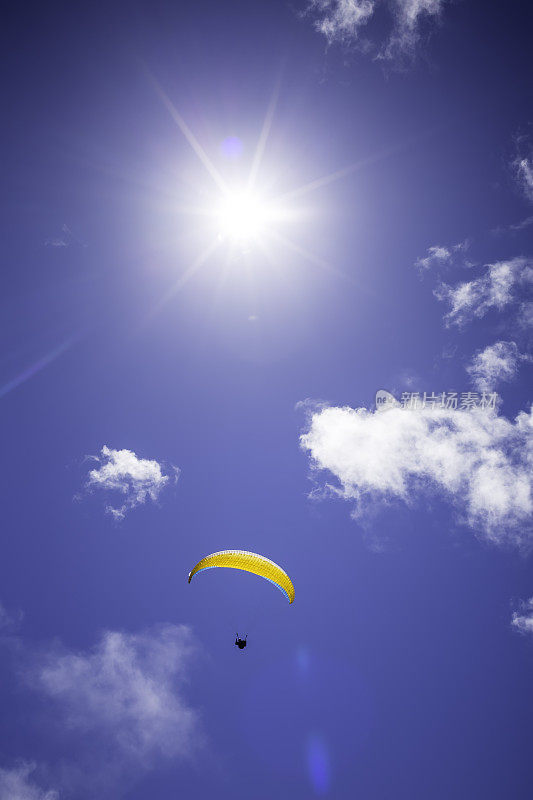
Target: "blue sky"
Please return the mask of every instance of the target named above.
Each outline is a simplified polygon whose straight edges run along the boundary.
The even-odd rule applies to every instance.
[[[0,800],[74,800],[86,798],[336,798],[530,798],[533,656],[531,345],[533,257],[533,141],[530,4],[435,0],[327,0],[176,4],[163,1],[81,6],[59,3],[11,8],[3,24],[4,96],[0,392],[4,490],[0,574]],[[279,563],[293,579],[297,598],[290,607],[270,584],[244,572],[211,569],[187,585],[187,574],[202,556],[228,547],[259,552]],[[396,401],[378,411],[376,391],[386,390]],[[235,631],[249,636],[245,652],[233,647]]]

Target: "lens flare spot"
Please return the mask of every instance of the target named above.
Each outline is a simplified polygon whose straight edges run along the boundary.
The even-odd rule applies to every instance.
[[[328,792],[330,784],[330,762],[327,748],[322,736],[318,734],[312,734],[309,738],[307,744],[307,765],[310,781],[316,794],[322,795]]]

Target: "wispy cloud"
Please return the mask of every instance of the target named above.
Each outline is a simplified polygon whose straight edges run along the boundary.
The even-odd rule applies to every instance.
[[[306,13],[314,18],[314,26],[317,31],[324,35],[329,44],[355,41],[358,37],[360,28],[365,25],[372,16],[374,12],[376,4],[375,0],[311,0]]]
[[[417,409],[393,408],[383,413],[373,412],[364,408],[322,407],[311,413],[308,430],[301,438],[301,447],[310,454],[313,473],[317,479],[322,470],[331,473],[340,485],[332,485],[326,479],[321,491],[354,502],[353,516],[357,518],[376,505],[396,500],[410,505],[415,497],[430,493],[446,496],[458,513],[461,521],[495,542],[511,541],[520,545],[528,542],[531,536],[533,444],[533,416],[521,411],[514,423],[490,410]]]
[[[515,155],[510,162],[509,168],[513,178],[520,191],[528,201],[533,202],[533,141],[531,135],[522,133],[515,136],[514,139]],[[516,233],[526,229],[533,224],[533,216],[529,215],[518,222],[498,226],[490,232],[496,235],[502,235],[508,233]]]
[[[436,245],[429,247],[424,257],[418,258],[415,262],[415,267],[422,272],[427,271],[435,267],[451,264],[454,260],[456,254],[467,252],[471,242],[467,239],[462,242],[451,246]],[[472,266],[468,262],[466,266]]]
[[[518,310],[517,321],[520,327],[529,330],[533,330],[533,301],[522,302]]]
[[[519,288],[533,282],[533,262],[522,257],[490,264],[483,276],[468,282],[464,282],[451,286],[445,283],[441,283],[434,292],[437,299],[447,303],[450,308],[444,319],[447,327],[454,325],[460,327],[475,318],[481,318],[491,309],[502,310],[511,304],[519,301]]]
[[[153,502],[157,501],[163,489],[172,481],[176,482],[179,476],[179,469],[172,466],[170,475],[163,472],[163,466],[155,460],[144,459],[137,456],[133,451],[125,449],[116,450],[104,445],[99,456],[92,456],[88,457],[100,464],[98,468],[90,470],[85,486],[87,491],[99,490],[118,493],[123,496],[124,502],[117,506],[106,504],[106,511],[118,520],[123,519],[128,511],[145,502],[150,498]]]
[[[110,630],[104,631],[94,648],[79,650],[68,648],[57,641],[45,643],[36,649],[20,638],[10,642],[11,651],[16,657],[18,677],[22,685],[39,697],[33,721],[46,737],[49,755],[48,762],[38,765],[25,761],[0,769],[0,800],[56,800],[60,798],[95,798],[118,800],[146,773],[167,763],[191,762],[203,751],[207,743],[200,714],[187,698],[187,687],[193,666],[200,654],[200,647],[187,625],[160,624],[134,633]]]
[[[526,195],[531,200],[533,200],[533,161],[530,157],[520,159],[517,164],[517,176],[522,188]]]
[[[30,777],[35,770],[35,764],[24,762],[11,769],[6,769],[0,768],[0,800],[59,800],[60,795],[55,791],[42,789]]]
[[[102,748],[123,762],[147,769],[160,759],[189,758],[195,753],[202,740],[198,713],[185,701],[182,691],[196,647],[190,630],[185,626],[166,624],[135,634],[107,631],[91,652],[76,652],[63,649],[52,649],[38,660],[32,671],[31,679],[34,686],[53,701],[66,730],[83,735],[92,735]]]
[[[79,239],[66,224],[62,224],[61,229],[61,233],[58,235],[50,238],[45,241],[45,247],[62,248],[66,248],[72,245],[78,245],[81,247],[87,247],[86,243]]]
[[[451,260],[452,254],[450,250],[446,247],[437,245],[428,248],[426,256],[418,259],[415,263],[416,267],[422,270],[428,270],[436,263],[447,263]]]
[[[470,363],[466,366],[466,370],[470,375],[476,388],[486,392],[494,390],[499,382],[511,382],[516,375],[521,361],[529,360],[528,356],[521,354],[515,342],[499,341],[477,352]]]
[[[533,144],[530,136],[526,134],[520,134],[515,138],[516,146],[516,155],[511,165],[516,180],[521,190],[529,201],[533,201]]]
[[[503,235],[507,233],[516,233],[526,229],[532,225],[533,225],[533,216],[529,216],[516,223],[512,223],[507,225],[501,225],[491,230],[491,233],[498,236]]]
[[[438,18],[444,5],[444,0],[394,0],[393,4],[395,21],[395,25],[389,40],[381,50],[380,57],[389,60],[396,60],[414,57],[421,35],[421,27],[425,20]]]
[[[533,597],[528,600],[521,603],[519,609],[513,613],[511,623],[513,627],[521,633],[533,635]]]
[[[6,632],[17,628],[23,619],[23,611],[18,611],[9,613],[0,602],[0,631]]]
[[[304,12],[304,16],[311,17],[316,30],[326,38],[328,45],[339,44],[356,44],[364,51],[373,53],[374,58],[389,61],[402,61],[413,58],[420,40],[421,28],[424,20],[438,18],[446,0],[368,0],[311,0]],[[387,5],[390,11],[391,23],[388,37],[383,41],[372,41],[368,38],[362,39],[361,32],[374,17],[377,8]]]

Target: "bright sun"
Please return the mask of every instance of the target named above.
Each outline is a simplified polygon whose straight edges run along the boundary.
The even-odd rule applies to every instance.
[[[267,232],[269,224],[274,218],[273,209],[258,196],[250,192],[240,191],[241,192],[228,193],[221,201],[216,213],[216,222],[219,234],[222,238],[238,243],[245,243],[257,240]]]
[[[219,248],[222,242],[229,245],[229,257],[225,263],[230,264],[237,252],[247,253],[257,249],[272,260],[280,247],[293,252],[323,269],[331,270],[332,266],[283,234],[288,224],[300,221],[307,210],[294,206],[294,199],[307,194],[340,179],[359,168],[360,164],[356,163],[279,195],[266,197],[256,190],[261,183],[259,173],[274,114],[278,88],[274,93],[268,108],[248,176],[242,176],[243,182],[239,187],[229,185],[162,88],[153,78],[154,87],[160,98],[217,188],[216,195],[210,191],[201,191],[202,200],[208,199],[207,204],[194,207],[181,207],[182,212],[199,215],[203,221],[208,220],[207,226],[200,225],[199,232],[208,236],[206,245],[161,302],[165,302],[189,280]],[[226,157],[239,158],[243,149],[241,141],[234,137],[224,141]],[[268,182],[270,188],[277,185],[275,177],[270,174]]]

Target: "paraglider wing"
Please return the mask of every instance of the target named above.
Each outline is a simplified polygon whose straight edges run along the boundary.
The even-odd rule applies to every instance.
[[[211,554],[201,559],[189,574],[188,579],[189,584],[196,573],[209,568],[220,567],[232,568],[250,572],[266,579],[273,583],[286,597],[291,604],[294,600],[295,592],[292,582],[284,570],[274,562],[259,554],[241,550],[226,550]]]

